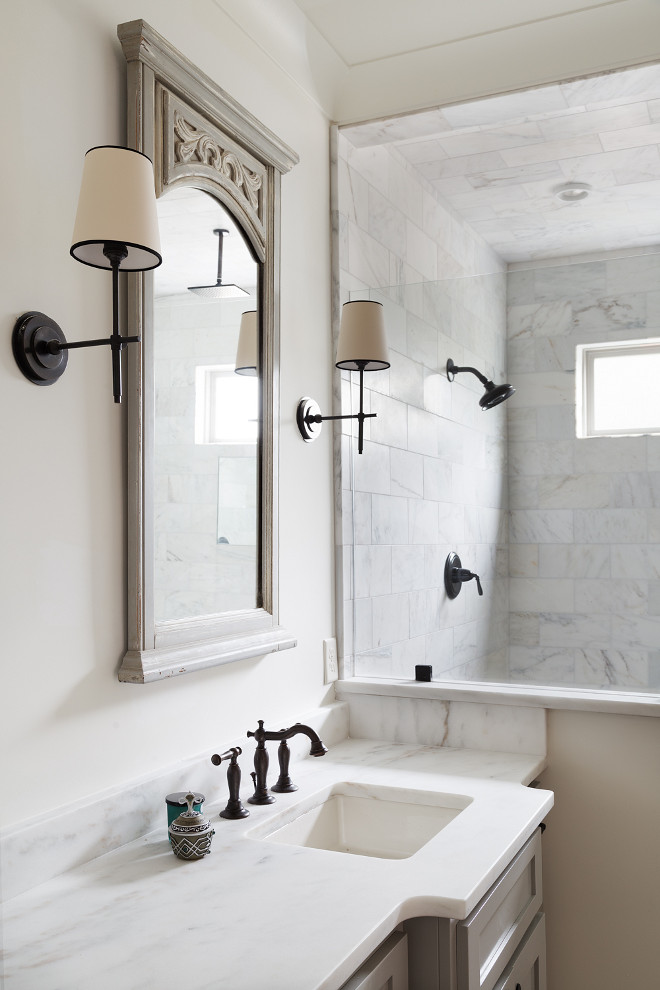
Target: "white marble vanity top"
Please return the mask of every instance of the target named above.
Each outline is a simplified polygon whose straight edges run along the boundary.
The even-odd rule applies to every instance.
[[[525,786],[543,767],[543,757],[353,740],[332,747],[323,759],[306,759],[291,768],[298,792],[277,796],[276,804],[250,808],[250,818],[229,822],[218,817],[220,806],[206,806],[216,832],[210,857],[187,863],[173,856],[164,827],[8,901],[4,907],[4,990],[115,990],[189,988],[228,990],[336,990],[401,920],[418,916],[466,917],[550,809],[554,800],[550,792]],[[287,811],[317,791],[343,781],[465,796],[471,802],[454,820],[409,859],[387,860],[274,843],[249,837],[268,820],[287,820]]]

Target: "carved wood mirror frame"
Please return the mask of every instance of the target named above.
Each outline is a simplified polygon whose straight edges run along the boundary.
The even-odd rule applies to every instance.
[[[128,349],[128,648],[118,673],[121,681],[141,683],[293,647],[296,640],[278,624],[278,553],[277,512],[278,422],[280,178],[298,161],[297,155],[142,20],[118,25],[118,34],[127,63],[128,146],[147,154],[153,161],[157,197],[175,186],[190,185],[213,195],[238,221],[260,267],[258,301],[261,323],[261,436],[258,453],[260,476],[258,498],[260,525],[257,608],[158,623],[154,611],[154,379],[153,274],[147,273],[128,275],[128,321],[132,333],[140,333],[141,344]]]

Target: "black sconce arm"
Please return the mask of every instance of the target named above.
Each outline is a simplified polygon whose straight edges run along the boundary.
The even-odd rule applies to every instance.
[[[314,430],[314,424],[320,425],[323,421],[354,419],[358,419],[358,453],[363,454],[364,426],[365,419],[377,417],[376,413],[365,413],[363,409],[363,378],[365,362],[355,362],[359,365],[359,385],[360,407],[359,412],[355,414],[333,415],[324,416],[320,414],[319,408],[316,402],[308,397],[300,400],[297,410],[297,425],[302,436],[307,442],[315,439],[319,432]]]

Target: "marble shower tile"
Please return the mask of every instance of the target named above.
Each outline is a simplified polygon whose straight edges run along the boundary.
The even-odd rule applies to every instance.
[[[391,494],[415,498],[426,497],[424,489],[424,459],[422,455],[391,447],[390,454],[390,463],[391,479],[390,486]]]
[[[587,578],[610,578],[610,546],[594,544],[580,545],[576,544],[562,545],[543,544],[539,548],[539,572],[542,577],[567,578],[572,578],[576,580]]]
[[[629,580],[623,580],[618,577],[610,580],[591,580],[583,579],[575,583],[575,613],[595,613],[600,612],[614,615],[618,612],[625,612],[629,614],[643,614],[647,611],[648,589],[647,581]]]
[[[400,497],[379,495],[373,495],[371,507],[371,538],[369,542],[385,545],[404,544],[408,543],[409,522],[408,517],[408,499]]]
[[[598,475],[577,474],[579,475],[561,475],[539,476],[538,484],[539,508],[607,508],[610,504],[610,498],[611,476],[602,474]]]
[[[540,630],[540,644],[544,647],[552,646],[571,647],[591,647],[608,648],[612,642],[612,619],[599,613],[593,614],[580,614],[544,612],[539,614]]]
[[[645,688],[648,683],[648,655],[646,651],[606,649],[597,650],[577,649],[575,653],[575,683],[604,688]]]
[[[373,598],[378,596],[387,595],[392,592],[392,546],[364,546],[358,545],[354,549],[355,598]]]
[[[391,589],[393,593],[410,592],[423,589],[428,583],[425,577],[425,558],[427,547],[423,546],[413,546],[405,545],[391,547]]]
[[[646,539],[649,527],[645,511],[638,509],[597,509],[589,510],[575,509],[574,514],[574,538],[577,543],[611,544],[615,542],[641,543]]]
[[[377,647],[386,646],[409,639],[410,633],[410,596],[406,594],[398,594],[372,598],[373,620],[373,645]]]
[[[565,544],[572,543],[574,538],[573,517],[573,512],[569,510],[513,510],[510,514],[510,543],[558,543]]]
[[[574,586],[572,580],[560,579],[536,578],[521,578],[511,577],[509,584],[510,608],[517,612],[570,612],[574,610]]]
[[[610,549],[612,574],[624,579],[630,578],[647,579],[651,581],[660,580],[660,545],[656,544],[632,545],[613,544]]]
[[[543,649],[512,646],[509,651],[509,671],[511,679],[514,683],[559,684],[572,684],[574,680],[574,672],[575,668],[574,653],[572,649]]]

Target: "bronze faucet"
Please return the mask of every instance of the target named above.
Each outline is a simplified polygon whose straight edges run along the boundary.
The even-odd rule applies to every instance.
[[[297,790],[288,773],[290,755],[287,740],[298,734],[306,734],[311,741],[310,756],[323,756],[328,750],[315,731],[308,726],[298,723],[289,728],[276,731],[263,729],[263,720],[258,720],[258,727],[254,732],[248,731],[246,736],[255,738],[257,742],[254,759],[255,772],[251,773],[255,788],[253,796],[247,799],[250,804],[268,804],[276,800],[268,792],[266,781],[269,762],[268,753],[265,746],[265,741],[280,741],[278,756],[280,774],[277,782],[271,789],[277,792],[289,792]]]

